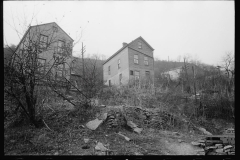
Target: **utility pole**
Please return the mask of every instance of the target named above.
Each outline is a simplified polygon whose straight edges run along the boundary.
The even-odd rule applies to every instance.
[[[81,51],[82,55],[82,59],[83,71],[83,78],[85,78],[85,70],[84,67],[85,69],[84,60],[84,54],[86,50],[85,51],[85,46],[83,46],[83,41],[82,43],[82,47]]]

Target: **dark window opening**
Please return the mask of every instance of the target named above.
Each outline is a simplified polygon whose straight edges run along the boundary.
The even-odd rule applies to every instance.
[[[130,75],[133,75],[134,72],[131,70],[130,71]]]

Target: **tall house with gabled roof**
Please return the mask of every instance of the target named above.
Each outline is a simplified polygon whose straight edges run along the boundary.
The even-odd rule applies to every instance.
[[[65,56],[68,57],[67,61],[71,61],[73,40],[65,31],[54,22],[50,23],[42,24],[40,25],[30,26],[24,35],[17,47],[15,53],[12,58],[12,60],[13,64],[17,64],[18,59],[23,60],[29,53],[34,54],[37,58],[37,62],[40,64],[38,68],[39,68],[39,72],[44,72],[45,73],[50,69],[54,62],[54,56],[57,57]],[[54,72],[53,71],[54,76],[60,78],[60,79],[64,77],[70,78],[70,66],[65,63],[57,66],[52,69]]]
[[[141,36],[134,40],[130,43],[123,43],[123,47],[105,61],[103,65],[103,73],[104,83],[109,86],[113,85],[117,85],[126,84],[132,81],[148,81],[153,82],[154,76],[154,61],[153,52],[154,50]]]

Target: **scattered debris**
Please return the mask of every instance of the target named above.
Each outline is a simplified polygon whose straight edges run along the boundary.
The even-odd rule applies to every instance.
[[[125,136],[119,132],[118,135],[119,135],[125,138],[125,140],[130,141],[130,138],[129,138]]]
[[[84,142],[87,143],[89,142],[89,138],[84,138]]]
[[[192,141],[191,144],[195,146],[200,146],[201,144],[197,142]]]
[[[141,128],[135,127],[137,128],[133,128],[135,129],[133,130],[139,134],[141,133],[143,129]]]
[[[224,147],[224,150],[230,149],[234,147],[230,145],[228,145]]]
[[[59,152],[58,151],[53,154],[55,155],[59,155]]]
[[[14,143],[16,141],[14,140],[10,140],[11,143]]]
[[[127,124],[129,126],[132,128],[136,128],[138,126],[136,124],[131,121],[128,121]]]
[[[96,146],[95,145],[95,150],[98,150],[104,152],[108,150],[101,142],[98,142]]]
[[[201,139],[197,141],[199,142],[197,143],[205,143],[205,140]]]
[[[133,129],[133,131],[134,131],[140,134],[141,133],[143,129],[142,128],[138,128],[136,124],[131,121],[127,121],[127,125]]]
[[[183,140],[179,139],[178,140],[179,143],[185,142]]]
[[[225,151],[222,149],[217,149],[215,150],[217,153],[221,153]]]
[[[80,125],[81,128],[85,128],[85,126],[84,125]]]
[[[212,135],[210,132],[206,131],[206,129],[199,127],[198,129],[204,133],[206,135]]]
[[[135,152],[134,155],[143,155],[143,154],[139,152]]]
[[[100,120],[97,118],[94,120],[90,121],[86,124],[87,128],[92,129],[90,130],[95,130],[97,127],[98,129],[98,127],[103,121],[104,120]]]
[[[214,145],[218,148],[223,148],[223,144],[216,144]]]
[[[108,113],[105,113],[101,114],[98,118],[99,120],[103,120],[103,121],[107,119]]]

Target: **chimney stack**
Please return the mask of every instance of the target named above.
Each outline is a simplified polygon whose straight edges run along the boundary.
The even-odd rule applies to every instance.
[[[123,42],[123,47],[124,47],[129,44],[126,44],[128,43]]]

